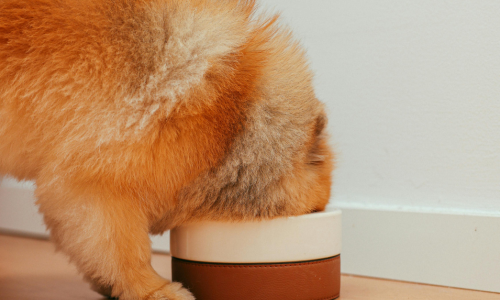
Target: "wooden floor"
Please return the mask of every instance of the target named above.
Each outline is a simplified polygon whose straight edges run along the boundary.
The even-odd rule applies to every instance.
[[[53,245],[47,241],[12,236],[0,235],[0,300],[66,300],[70,299],[79,300],[100,300],[104,299],[94,292],[90,290],[87,284],[83,282],[73,266],[68,264],[66,257],[59,253],[55,253]],[[416,299],[459,300],[463,299],[472,300],[500,300],[500,294],[490,293],[416,284],[344,275],[342,275],[341,300],[389,300],[393,299],[402,300]],[[170,278],[170,259],[169,255],[155,254],[153,258],[153,265],[160,275]]]

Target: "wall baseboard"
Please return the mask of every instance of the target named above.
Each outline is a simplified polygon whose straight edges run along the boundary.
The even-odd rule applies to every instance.
[[[400,211],[388,211],[356,209],[341,206],[343,213],[343,229],[342,272],[350,274],[462,288],[495,292],[500,292],[500,217]]]
[[[32,235],[38,237],[48,237],[48,233],[43,222],[43,218],[35,205],[35,200],[32,188],[15,187],[6,185],[0,185],[0,228],[1,230],[14,233],[17,232],[27,235]]]
[[[31,184],[15,184],[13,180],[7,179],[0,183],[0,232],[11,234],[16,234],[24,236],[29,236],[39,238],[48,238],[49,234],[44,225],[42,215],[38,213],[38,209],[35,204],[34,189]],[[164,236],[151,236],[153,250],[157,252],[169,252],[169,232],[165,232]]]

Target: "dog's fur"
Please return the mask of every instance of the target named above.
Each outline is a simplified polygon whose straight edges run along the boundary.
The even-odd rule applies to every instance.
[[[183,223],[202,219],[235,221],[296,215],[323,209],[329,198],[333,157],[326,143],[324,129],[326,121],[323,105],[316,99],[311,82],[312,76],[300,47],[291,37],[289,32],[277,25],[276,18],[256,18],[254,1],[220,0],[0,0],[0,172],[21,179],[36,180],[38,204],[55,244],[70,257],[94,288],[103,294],[128,299],[159,299],[182,300],[192,299],[190,293],[177,284],[161,279],[150,266],[150,244],[148,233],[157,234]]]

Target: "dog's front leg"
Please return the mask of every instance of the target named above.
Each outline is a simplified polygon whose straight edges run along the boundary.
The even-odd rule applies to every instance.
[[[150,264],[151,254],[147,220],[140,203],[122,198],[110,192],[101,191],[81,191],[65,188],[61,185],[48,187],[43,185],[38,187],[37,195],[39,199],[40,210],[44,215],[45,222],[51,231],[51,236],[59,249],[68,255],[96,291],[110,297],[118,297],[122,300],[190,300],[194,299],[192,295],[178,283],[172,283],[160,277],[153,269]]]

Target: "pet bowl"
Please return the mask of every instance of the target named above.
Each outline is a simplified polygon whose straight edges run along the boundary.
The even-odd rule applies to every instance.
[[[193,293],[197,300],[306,300],[328,300],[338,298],[340,289],[341,211],[333,209],[301,216],[262,221],[234,223],[214,222],[203,222],[186,225],[173,229],[171,235],[172,273],[173,281],[180,282]]]

